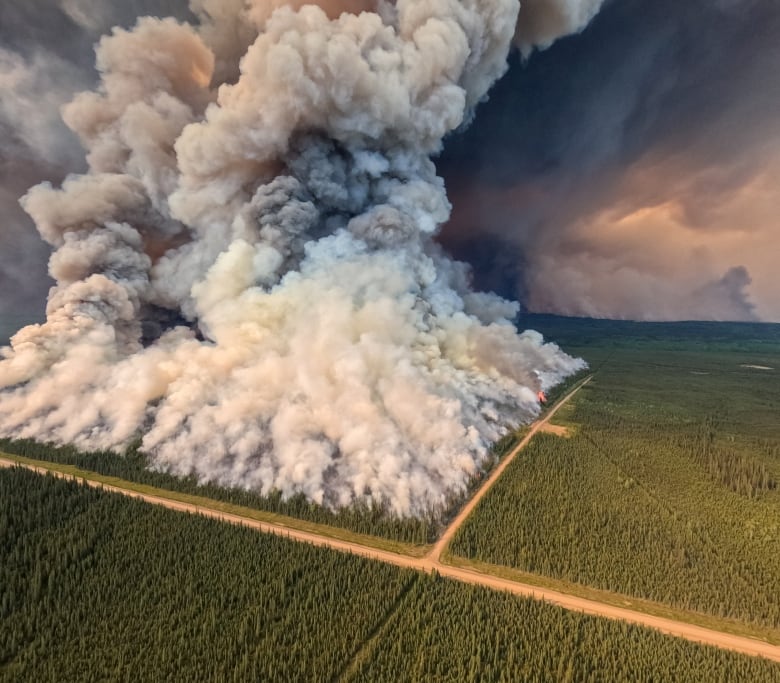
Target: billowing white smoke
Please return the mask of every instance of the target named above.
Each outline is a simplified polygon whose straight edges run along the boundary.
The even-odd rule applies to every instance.
[[[518,335],[511,323],[518,305],[469,290],[467,270],[440,251],[431,239],[451,209],[430,157],[503,73],[519,7],[515,0],[456,0],[301,3],[198,0],[199,28],[168,20],[142,19],[132,32],[117,30],[97,47],[101,89],[78,96],[65,110],[65,119],[88,149],[89,174],[69,177],[61,189],[38,185],[22,201],[44,238],[57,249],[49,267],[58,284],[49,298],[47,323],[19,331],[0,363],[0,434],[74,443],[83,448],[121,448],[139,434],[155,465],[178,474],[195,473],[200,479],[289,495],[298,492],[329,506],[374,498],[404,516],[439,507],[481,467],[488,446],[513,425],[538,413],[537,394],[583,366],[531,331]]]
[[[526,56],[535,48],[547,48],[561,36],[578,32],[585,28],[600,10],[604,0],[522,0],[515,40],[516,44]]]

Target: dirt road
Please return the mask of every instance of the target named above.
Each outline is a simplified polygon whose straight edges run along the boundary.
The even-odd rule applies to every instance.
[[[64,479],[84,482],[91,486],[141,500],[173,510],[195,514],[285,537],[293,540],[373,559],[401,567],[427,572],[437,571],[439,575],[466,583],[509,592],[521,596],[526,596],[581,613],[633,623],[696,642],[780,662],[780,647],[756,640],[720,632],[674,620],[650,615],[551,590],[496,577],[470,570],[442,564],[439,559],[443,549],[470,512],[517,454],[525,447],[533,436],[584,383],[568,394],[543,420],[534,424],[530,432],[493,473],[485,484],[453,522],[428,556],[424,558],[416,558],[376,549],[349,542],[222,512],[205,507],[187,504],[152,495],[147,495],[30,465],[22,466],[42,474],[49,473]],[[20,466],[11,460],[0,458],[0,467]]]
[[[485,482],[449,525],[430,553],[429,558],[435,562],[440,560],[441,555],[459,528],[473,511],[476,506],[492,487],[512,461],[528,444],[533,438],[576,393],[591,380],[592,375],[579,384],[573,389],[551,409],[545,417],[533,423],[528,434],[520,442],[500,463]]]
[[[561,399],[546,416],[532,424],[530,430],[523,439],[501,462],[469,501],[445,530],[428,556],[434,563],[438,563],[444,550],[479,502],[498,480],[504,471],[515,458],[530,442],[534,437],[573,396],[593,378],[592,374],[583,382],[579,384]]]

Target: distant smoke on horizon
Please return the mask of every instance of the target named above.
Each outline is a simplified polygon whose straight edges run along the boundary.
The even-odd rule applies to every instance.
[[[478,112],[478,124],[450,141],[436,165],[447,182],[454,208],[441,239],[448,251],[473,263],[478,284],[518,298],[531,311],[585,316],[654,320],[780,320],[780,279],[776,275],[780,197],[780,86],[780,4],[774,0],[623,0],[607,3],[584,33],[558,42],[551,50],[535,53],[525,64],[515,55],[507,75],[491,92],[491,101]]]
[[[177,18],[141,18],[131,30],[116,29],[97,46],[98,89],[79,94],[63,108],[63,119],[87,151],[86,167],[60,132],[50,106],[35,107],[42,84],[56,103],[85,76],[67,55],[2,53],[2,77],[12,93],[0,113],[18,139],[17,164],[47,163],[52,181],[33,187],[21,203],[53,251],[48,270],[56,285],[49,294],[46,323],[21,329],[0,361],[0,435],[73,443],[84,449],[121,448],[140,434],[155,467],[233,486],[295,494],[332,506],[373,499],[403,516],[438,509],[478,471],[490,445],[512,425],[538,414],[538,394],[584,366],[533,332],[516,333],[517,304],[470,288],[468,267],[451,259],[433,240],[452,209],[431,157],[441,150],[443,137],[462,126],[505,69],[511,44],[547,46],[559,35],[582,29],[598,7],[592,0],[531,2],[519,15],[517,0],[332,0],[315,6],[289,0],[193,0],[190,11],[169,3]],[[93,2],[62,0],[58,8],[89,35],[104,30],[112,15]],[[61,64],[61,73],[36,66],[37,60]]]
[[[438,239],[450,253],[472,265],[476,283],[520,302],[530,311],[646,320],[780,320],[780,281],[774,275],[780,190],[774,179],[780,169],[780,93],[774,76],[780,68],[780,5],[772,0],[626,0],[607,2],[595,18],[600,2],[530,1],[522,3],[514,41],[526,57],[511,56],[509,72],[476,111],[476,124],[448,135],[436,167],[448,186],[453,215]],[[119,4],[95,0],[8,0],[0,4],[0,82],[5,96],[0,104],[0,316],[19,315],[39,320],[50,281],[45,270],[49,252],[17,202],[29,186],[46,179],[59,186],[67,173],[86,169],[78,139],[62,122],[59,110],[77,92],[93,87],[97,81],[92,44],[117,24],[128,29],[140,15],[168,16],[197,23],[193,10],[210,11],[214,18],[198,29],[207,40],[222,41],[215,80],[236,78],[238,59],[256,31],[253,24],[236,19],[241,2],[187,5],[186,0],[128,0]],[[585,32],[529,56],[530,45],[548,46],[550,37],[581,29],[593,17]],[[366,7],[361,0],[342,3],[352,11]],[[230,29],[209,29],[214,22]]]

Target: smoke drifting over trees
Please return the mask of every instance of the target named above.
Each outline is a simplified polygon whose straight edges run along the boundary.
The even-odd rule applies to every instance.
[[[68,176],[60,188],[46,182],[29,191],[21,203],[53,250],[49,271],[56,283],[49,296],[46,322],[18,332],[0,364],[0,434],[74,443],[85,448],[121,448],[139,434],[157,467],[229,485],[304,494],[316,502],[338,506],[369,497],[406,516],[439,507],[477,471],[489,445],[513,422],[531,418],[538,412],[537,394],[583,366],[531,331],[518,335],[512,323],[518,304],[470,289],[468,269],[447,256],[432,240],[452,209],[430,156],[440,150],[443,137],[463,124],[505,68],[520,6],[513,0],[290,3],[200,1],[191,6],[199,20],[142,17],[131,30],[116,29],[96,47],[100,84],[64,106],[63,117],[87,151],[87,173]],[[592,13],[573,2],[560,17],[560,31],[578,30]],[[104,25],[85,3],[68,2],[61,9],[93,30]],[[546,45],[555,37],[545,19],[538,40]]]

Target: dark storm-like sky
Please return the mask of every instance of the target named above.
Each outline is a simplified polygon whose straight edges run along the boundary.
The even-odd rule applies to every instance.
[[[610,0],[586,30],[524,60],[515,52],[508,73],[478,110],[469,128],[450,137],[437,163],[446,180],[455,212],[440,239],[449,250],[473,265],[476,284],[520,300],[533,311],[643,319],[780,319],[780,286],[774,274],[778,241],[780,142],[780,2],[766,0]],[[83,170],[83,156],[75,139],[58,120],[58,108],[76,91],[94,85],[92,44],[114,24],[130,25],[140,14],[186,14],[182,2],[147,1],[120,4],[80,0],[5,1],[0,8],[0,193],[0,312],[40,315],[49,283],[46,274],[47,251],[16,202],[28,186],[47,179],[59,182],[67,172]]]

